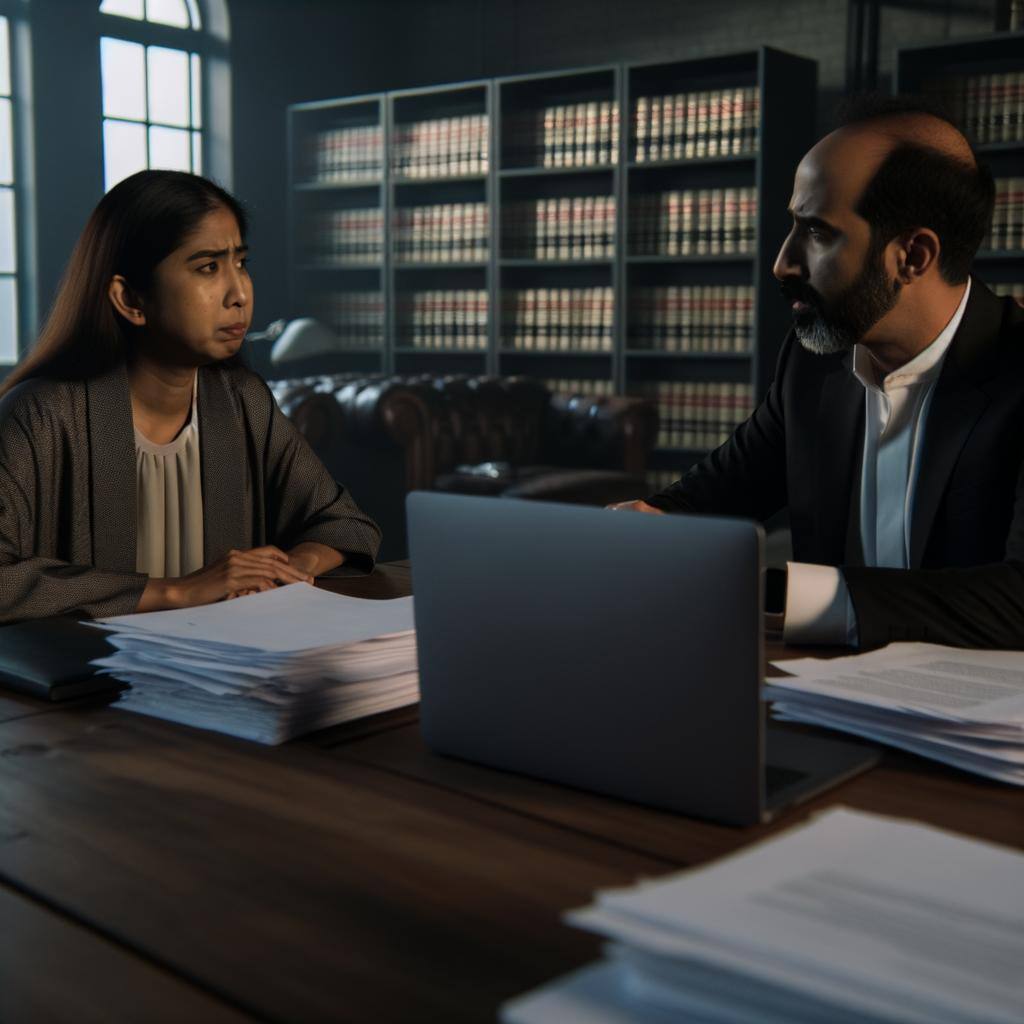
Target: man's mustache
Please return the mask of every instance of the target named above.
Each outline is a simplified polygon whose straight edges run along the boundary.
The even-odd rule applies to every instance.
[[[787,300],[791,302],[799,301],[817,308],[821,308],[821,298],[814,288],[800,281],[792,279],[786,279],[780,283],[780,289]]]

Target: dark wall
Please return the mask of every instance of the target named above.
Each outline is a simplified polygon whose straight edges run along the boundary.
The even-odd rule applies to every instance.
[[[781,6],[753,0],[323,0],[230,0],[234,73],[235,188],[253,212],[254,273],[259,287],[255,322],[258,326],[288,313],[285,208],[287,180],[284,142],[287,104],[300,101],[593,64],[692,57],[746,50],[767,44],[819,61],[819,121],[823,124],[842,88],[845,73],[847,0],[794,0]],[[976,12],[967,0],[956,5],[935,3],[926,10],[896,10],[883,13],[880,67],[884,81],[891,69],[894,48],[986,31],[993,25],[992,4],[977,0]]]

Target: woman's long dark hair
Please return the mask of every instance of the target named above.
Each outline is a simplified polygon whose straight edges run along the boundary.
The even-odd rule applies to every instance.
[[[247,232],[247,217],[240,203],[226,191],[203,177],[177,171],[145,170],[124,179],[104,196],[91,216],[74,249],[48,317],[34,347],[3,382],[0,396],[27,378],[46,377],[65,379],[86,379],[126,359],[130,327],[114,309],[107,294],[112,276],[122,275],[134,291],[144,294],[151,284],[155,267],[184,242],[207,214],[223,208],[235,215],[243,241]]]

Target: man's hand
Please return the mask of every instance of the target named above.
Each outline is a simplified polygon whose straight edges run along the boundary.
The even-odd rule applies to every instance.
[[[606,510],[621,511],[631,511],[649,514],[662,515],[666,514],[663,510],[653,507],[641,499],[637,499],[632,501],[626,501],[606,506]]]

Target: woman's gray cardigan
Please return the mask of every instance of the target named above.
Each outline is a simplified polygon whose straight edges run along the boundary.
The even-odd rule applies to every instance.
[[[0,623],[67,613],[89,618],[134,612],[149,577],[135,572],[137,533],[136,462],[129,390],[123,365],[84,381],[26,380],[0,400]],[[290,421],[281,413],[263,380],[244,368],[215,365],[200,369],[198,386],[205,564],[211,564],[233,548],[244,549],[270,544],[285,548],[311,540],[344,552],[349,562],[372,569],[381,532],[331,476]]]

